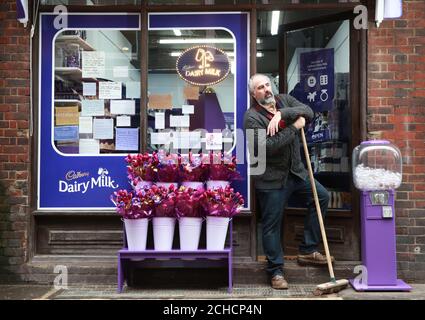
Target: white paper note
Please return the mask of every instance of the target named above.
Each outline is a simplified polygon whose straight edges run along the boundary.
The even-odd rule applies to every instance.
[[[192,149],[200,149],[201,147],[201,132],[197,131],[192,131],[194,132],[190,132],[190,145]]]
[[[190,147],[190,132],[174,132],[172,142],[173,140],[173,148],[178,149],[189,149]]]
[[[205,138],[206,136],[206,149],[209,150],[221,150],[223,141],[222,140],[222,133],[206,133]]]
[[[111,114],[122,114],[135,115],[135,101],[133,100],[111,100],[110,104],[110,108]]]
[[[151,144],[159,144],[161,145],[170,143],[170,132],[161,132],[157,133],[153,132],[151,134]]]
[[[99,154],[100,152],[100,147],[99,140],[93,139],[80,139],[79,142],[79,154]]]
[[[129,116],[117,116],[116,119],[116,126],[119,127],[127,127],[131,126],[131,117]]]
[[[87,117],[81,116],[83,117],[79,117],[79,133],[82,134],[90,134],[93,132],[93,128],[92,124],[93,122],[93,118],[91,117]]]
[[[173,137],[172,139],[173,143],[173,147],[177,149],[200,149],[201,147],[201,132],[193,131],[195,132],[173,132]]]
[[[99,51],[82,51],[82,78],[104,78],[105,74],[105,63],[106,59],[105,52]]]
[[[116,78],[127,78],[129,74],[128,71],[128,66],[117,66],[113,67],[113,77]]]
[[[115,149],[118,150],[138,150],[139,137],[138,132],[139,134],[139,129],[137,128],[116,128],[115,145]]]
[[[187,115],[180,116],[176,116],[170,115],[170,127],[189,127],[190,125],[190,117]]]
[[[131,98],[136,98],[136,99],[140,98],[140,82],[126,82],[126,98],[130,99]]]
[[[193,114],[194,112],[194,105],[182,105],[182,113],[185,114]]]
[[[103,116],[105,115],[104,104],[104,100],[82,100],[82,107],[81,116]]]
[[[122,83],[120,82],[113,82],[101,81],[103,82],[99,82],[99,99],[121,99],[122,97],[122,90],[121,92],[122,87]]]
[[[96,139],[113,139],[113,119],[94,119],[93,124],[93,138]]]
[[[155,129],[165,129],[165,113],[163,112],[156,112],[155,115]]]
[[[83,82],[83,96],[96,96],[97,93],[96,90],[97,87],[95,82]]]

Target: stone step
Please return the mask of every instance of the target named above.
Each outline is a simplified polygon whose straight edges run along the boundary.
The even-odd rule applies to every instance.
[[[327,282],[330,280],[329,271],[327,265],[318,267],[316,266],[301,266],[293,259],[285,259],[284,271],[285,277],[289,282],[302,283],[300,284],[321,283]],[[236,283],[247,284],[251,283],[258,284],[268,283],[268,277],[265,270],[266,266],[266,261],[257,261],[257,262],[241,264],[239,263],[234,264],[234,278]],[[334,273],[336,278],[340,279],[344,278],[347,279],[355,277],[353,271],[355,266],[362,263],[358,261],[336,261],[333,265]]]
[[[117,284],[117,258],[112,256],[87,257],[83,258],[74,256],[45,256],[43,257],[36,257],[27,266],[29,272],[25,274],[24,281],[42,284],[52,284],[55,278],[63,274],[65,265],[68,273],[68,281],[69,285],[80,284]],[[220,264],[220,260],[206,263],[202,261],[192,261],[170,260],[168,261],[154,261],[144,262],[144,268],[136,268],[129,281],[131,285],[158,286],[179,286],[226,285],[227,281],[227,268],[207,267],[212,263]],[[265,269],[266,261],[253,261],[248,258],[237,258],[233,262],[233,274],[234,284],[249,285],[263,285],[269,282]],[[299,266],[296,261],[288,257],[285,261],[284,273],[289,282],[304,284],[317,284],[329,281],[328,267]],[[356,261],[341,262],[337,261],[334,265],[334,271],[337,279],[346,278],[352,278],[354,267],[361,263]]]

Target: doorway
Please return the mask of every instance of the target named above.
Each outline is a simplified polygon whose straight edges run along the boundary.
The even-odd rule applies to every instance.
[[[330,200],[328,206],[327,218],[325,222],[330,249],[337,260],[358,260],[360,256],[359,235],[359,221],[358,197],[352,182],[351,169],[351,151],[359,140],[359,129],[358,125],[359,109],[358,100],[354,98],[358,89],[358,56],[354,53],[357,49],[358,31],[352,27],[352,14],[348,12],[323,11],[306,13],[298,11],[267,11],[258,13],[257,72],[267,74],[271,79],[275,93],[288,93],[312,108],[315,114],[313,121],[306,126],[306,135],[315,178],[329,190]],[[298,247],[302,239],[305,213],[305,204],[294,197],[289,200],[284,212],[282,231],[282,244],[285,256],[292,256],[298,254]],[[264,257],[261,240],[261,219],[258,219],[258,257]],[[277,18],[278,27],[274,27]]]

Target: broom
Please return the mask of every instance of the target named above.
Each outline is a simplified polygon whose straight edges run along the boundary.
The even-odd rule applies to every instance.
[[[314,178],[311,166],[310,159],[305,136],[303,127],[301,130],[301,135],[305,154],[308,170],[310,180],[312,188],[316,209],[318,216],[319,223],[324,246],[330,277],[330,281],[322,284],[318,285],[313,293],[314,295],[319,296],[325,294],[335,293],[340,291],[346,288],[349,282],[345,279],[336,280],[334,273],[329,250],[321,211],[320,207]]]

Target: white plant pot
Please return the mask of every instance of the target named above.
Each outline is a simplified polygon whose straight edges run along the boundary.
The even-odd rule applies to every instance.
[[[207,216],[206,223],[207,228],[206,234],[207,232],[207,250],[223,250],[224,248],[230,218],[226,217],[221,217]]]
[[[155,184],[156,186],[161,187],[161,186],[167,189],[172,185],[174,185],[175,189],[179,188],[178,187],[178,183],[168,182],[156,182]]]
[[[143,218],[141,219],[124,219],[125,228],[128,247],[128,251],[142,251],[146,250],[146,246],[148,229],[149,219],[147,218]]]
[[[152,186],[152,182],[151,181],[147,181],[141,180],[143,181],[139,181],[136,186],[133,186],[133,189],[137,192],[146,187],[150,187]]]
[[[207,189],[211,190],[214,189],[220,188],[224,188],[229,185],[230,185],[230,183],[229,181],[221,180],[208,180],[207,183]]]
[[[196,190],[200,189],[204,189],[204,184],[203,182],[189,181],[183,181],[182,184],[182,186],[184,186],[188,188],[191,188]]]
[[[183,217],[179,219],[179,226],[180,248],[181,250],[190,251],[196,250],[198,249],[201,231],[202,225],[202,218],[192,217]]]

